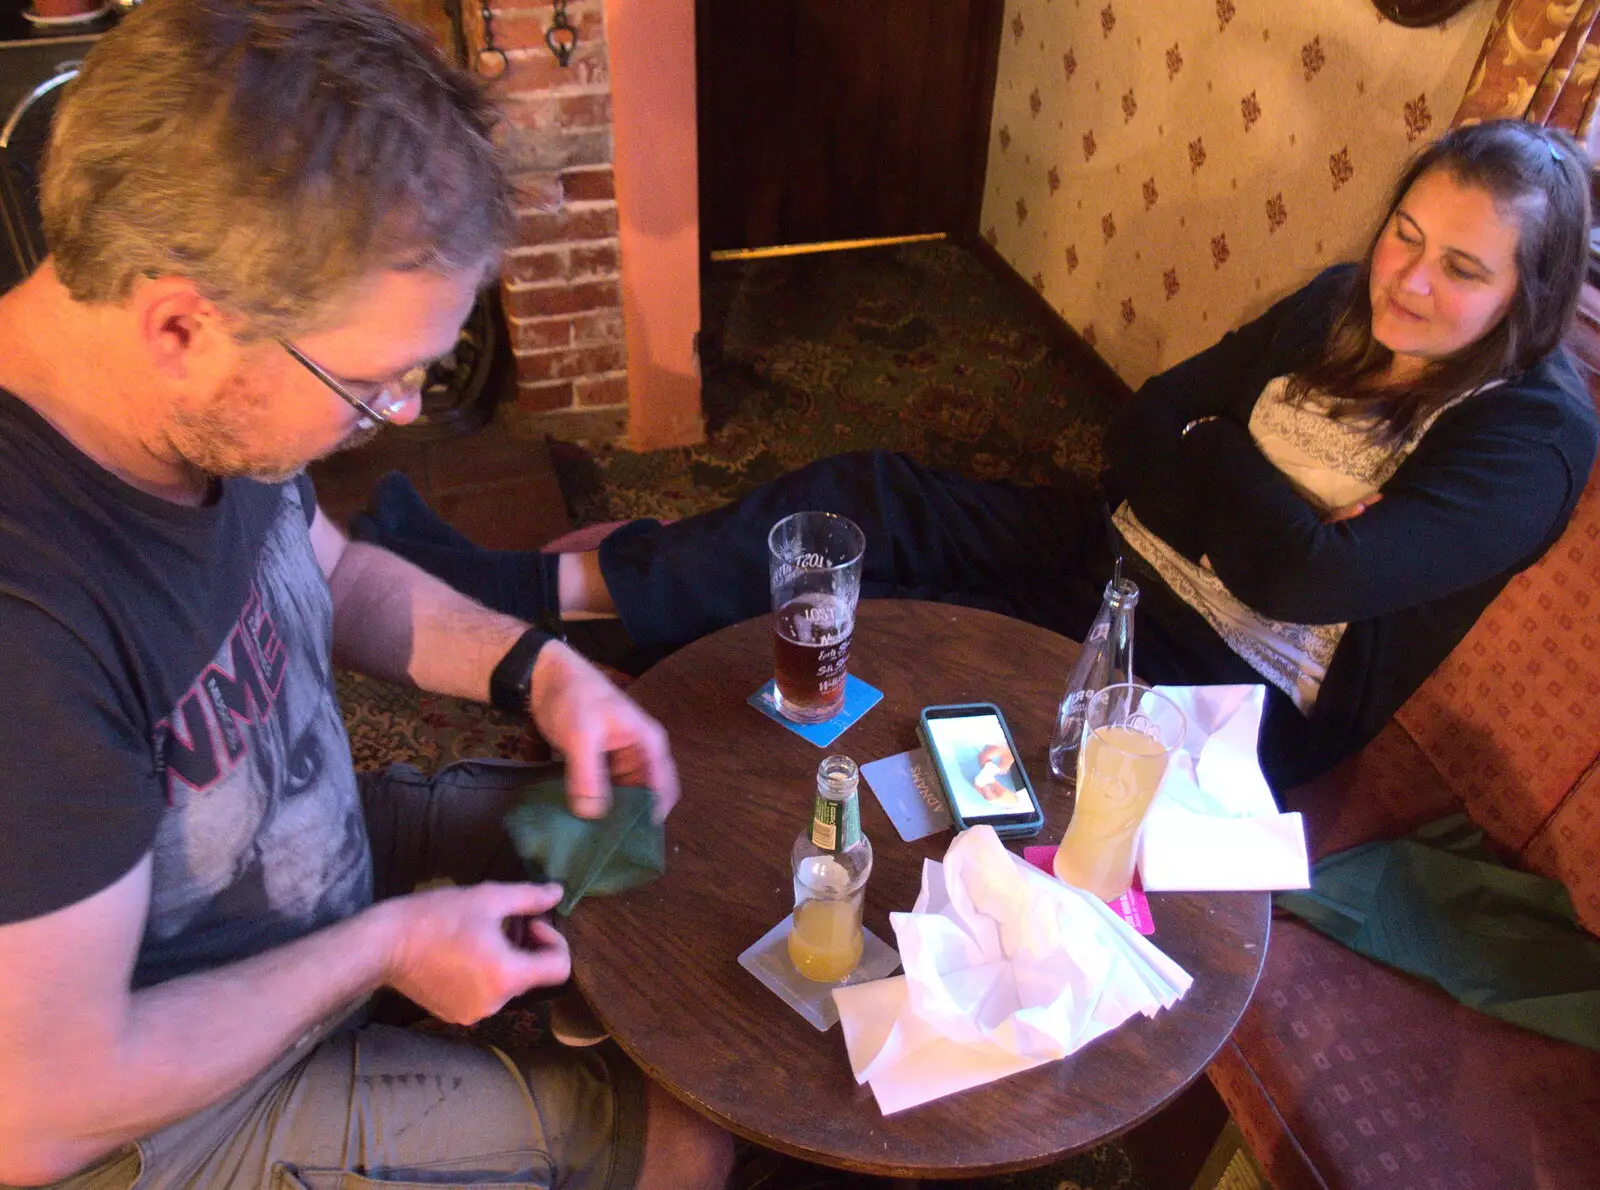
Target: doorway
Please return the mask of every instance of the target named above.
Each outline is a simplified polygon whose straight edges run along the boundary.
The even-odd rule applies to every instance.
[[[974,231],[978,222],[1004,6],[1003,0],[696,0],[701,252]]]

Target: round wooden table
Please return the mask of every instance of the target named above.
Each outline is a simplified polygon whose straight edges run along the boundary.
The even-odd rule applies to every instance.
[[[737,963],[738,956],[792,909],[789,847],[810,819],[817,764],[832,751],[866,762],[917,747],[917,714],[926,704],[994,701],[1003,709],[1046,813],[1045,830],[1031,844],[1058,840],[1069,814],[1062,787],[1051,780],[1046,759],[1052,715],[1077,645],[1057,634],[996,614],[936,603],[873,600],[860,605],[850,671],[883,691],[884,699],[825,751],[776,724],[745,702],[772,674],[769,619],[737,624],[684,648],[644,674],[629,690],[671,733],[684,793],[668,824],[668,870],[660,880],[624,895],[583,901],[567,925],[577,983],[621,1047],[650,1077],[729,1130],[771,1148],[819,1163],[891,1177],[960,1176],[1005,1172],[1042,1164],[1117,1135],[1156,1112],[1196,1077],[1235,1027],[1257,981],[1267,941],[1270,905],[1267,894],[1151,894],[1156,944],[1195,978],[1185,997],[1152,1019],[1138,1016],[1064,1060],[885,1117],[866,1086],[854,1082],[839,1027],[821,1034]],[[941,858],[950,832],[904,844],[863,781],[860,818],[876,854],[866,901],[866,925],[893,946],[888,914],[914,905],[924,857]]]

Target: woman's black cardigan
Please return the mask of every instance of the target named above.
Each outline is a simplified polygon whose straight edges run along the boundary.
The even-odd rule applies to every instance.
[[[1114,487],[1148,528],[1193,562],[1204,556],[1234,595],[1263,616],[1299,623],[1349,622],[1309,718],[1310,742],[1316,756],[1345,755],[1363,746],[1446,656],[1510,579],[1540,557],[1560,536],[1585,485],[1600,439],[1600,419],[1569,358],[1560,350],[1520,376],[1460,402],[1441,415],[1384,487],[1382,500],[1356,518],[1328,525],[1256,447],[1247,430],[1251,409],[1269,381],[1306,363],[1318,348],[1355,273],[1354,265],[1331,269],[1216,345],[1146,382],[1114,422],[1108,441]],[[1220,414],[1181,436],[1187,422]]]

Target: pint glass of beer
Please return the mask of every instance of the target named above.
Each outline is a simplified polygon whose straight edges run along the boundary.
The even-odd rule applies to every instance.
[[[793,722],[816,723],[832,718],[842,707],[849,651],[859,593],[865,538],[860,528],[848,519],[827,512],[800,512],[778,521],[769,533],[769,567],[773,611],[775,678],[778,711]]]

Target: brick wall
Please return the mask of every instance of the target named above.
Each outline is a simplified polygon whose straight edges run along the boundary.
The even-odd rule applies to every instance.
[[[500,0],[491,4],[495,44],[507,53],[508,71],[492,88],[506,115],[507,150],[519,196],[517,241],[506,260],[503,291],[516,362],[518,407],[523,417],[555,436],[570,440],[609,440],[621,436],[627,425],[627,389],[617,212],[613,180],[611,92],[602,0],[569,0],[566,12],[580,39],[568,67],[559,66],[543,41],[553,15],[552,5],[524,0]],[[473,52],[483,44],[477,0],[464,0],[466,36]]]

